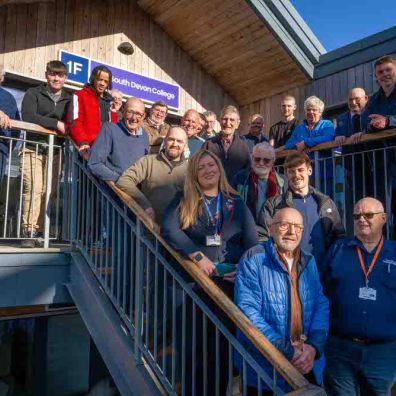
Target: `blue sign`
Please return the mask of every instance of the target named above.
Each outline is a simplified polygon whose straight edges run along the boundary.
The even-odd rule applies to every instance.
[[[179,109],[179,86],[131,72],[127,70],[116,67],[100,62],[83,57],[64,51],[60,51],[60,60],[67,65],[68,73],[68,80],[80,84],[85,84],[88,80],[92,70],[97,66],[104,65],[110,69],[113,75],[112,82],[113,88],[121,91],[126,96],[133,96],[152,103],[160,100],[164,102],[170,107],[175,109]]]
[[[60,51],[60,60],[66,65],[68,73],[68,80],[76,83],[83,84],[87,83],[90,73],[90,62],[88,58],[83,57],[62,51]]]

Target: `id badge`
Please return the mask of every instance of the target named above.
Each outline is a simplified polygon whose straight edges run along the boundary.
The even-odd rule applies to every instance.
[[[206,236],[206,246],[221,246],[221,236],[218,234],[214,234],[216,235],[212,235]]]
[[[359,298],[365,300],[369,300],[376,301],[376,290],[372,288],[368,287],[362,287],[360,288],[359,289]]]

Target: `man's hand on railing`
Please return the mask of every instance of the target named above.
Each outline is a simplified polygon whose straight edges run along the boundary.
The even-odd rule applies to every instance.
[[[11,121],[10,119],[4,112],[0,111],[0,128],[11,128]]]
[[[296,144],[296,150],[300,152],[304,151],[306,149],[306,145],[305,145],[304,141],[302,141],[297,143]]]
[[[64,122],[58,121],[57,124],[57,130],[58,134],[62,135],[66,135],[67,134],[67,130],[66,126]]]
[[[88,161],[90,152],[89,154],[90,146],[87,144],[83,144],[79,146],[78,150],[80,155],[83,159]]]
[[[316,354],[316,350],[311,345],[304,343],[301,351],[297,351],[293,357],[292,361],[291,362],[302,374],[306,374],[308,373],[312,370]]]

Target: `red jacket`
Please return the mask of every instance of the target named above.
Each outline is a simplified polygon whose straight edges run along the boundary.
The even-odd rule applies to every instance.
[[[98,134],[101,127],[100,111],[98,98],[96,92],[89,86],[85,86],[84,88],[73,95],[68,116],[68,126],[70,130],[70,134],[75,143],[79,146],[83,143],[89,144],[91,147],[94,142]],[[110,109],[110,102],[109,104],[109,120],[114,123],[118,122],[116,113],[112,112]]]

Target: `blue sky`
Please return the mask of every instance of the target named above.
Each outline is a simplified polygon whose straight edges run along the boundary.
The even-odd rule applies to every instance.
[[[321,42],[328,52],[329,51],[351,43],[367,36],[381,31],[396,25],[396,0],[299,0],[291,0],[291,2]]]

